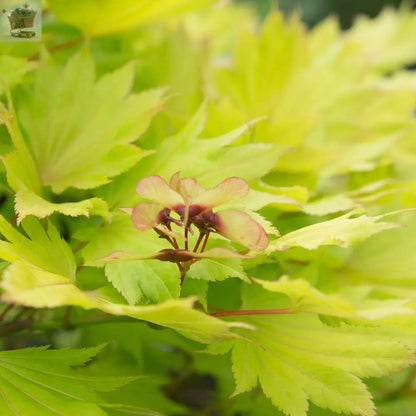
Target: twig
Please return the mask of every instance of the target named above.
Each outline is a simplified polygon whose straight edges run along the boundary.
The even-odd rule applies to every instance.
[[[72,306],[70,305],[68,306],[66,306],[65,311],[63,323],[63,328],[65,329],[69,329],[71,326],[71,316]]]
[[[0,327],[0,337],[3,336],[11,334],[22,330],[31,328],[33,321],[32,317],[26,318],[28,319],[17,321],[13,321],[5,324]]]
[[[15,306],[15,305],[11,303],[7,305],[0,315],[0,321],[2,321],[10,310]]]
[[[52,46],[48,48],[48,51],[52,53],[80,44],[84,39],[84,37],[77,37],[62,43]],[[39,52],[38,52],[28,58],[31,61],[39,59]]]
[[[86,242],[80,242],[72,248],[72,252],[75,253],[83,248],[88,243]]]

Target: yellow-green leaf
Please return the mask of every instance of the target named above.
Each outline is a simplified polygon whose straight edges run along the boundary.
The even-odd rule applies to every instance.
[[[17,261],[10,265],[4,273],[1,285],[3,291],[2,300],[26,306],[41,308],[47,308],[68,305],[77,305],[87,309],[98,309],[113,315],[129,316],[136,319],[143,320],[174,329],[183,335],[199,342],[208,343],[222,341],[235,337],[229,330],[235,323],[228,323],[193,309],[194,298],[178,299],[171,299],[157,305],[139,306],[129,306],[125,304],[114,303],[110,300],[100,291],[83,291],[76,286],[70,278],[54,273]]]
[[[384,216],[370,217],[363,215],[351,218],[351,213],[326,221],[315,224],[296,230],[285,235],[271,243],[267,251],[284,250],[294,247],[302,247],[311,250],[316,249],[322,245],[337,245],[343,247],[347,247],[355,245],[361,242],[372,235],[380,232],[386,230],[400,227],[400,224],[389,222],[377,222]]]
[[[90,36],[98,36],[119,31],[140,25],[170,17],[190,9],[204,6],[209,4],[214,0],[200,0],[197,2],[190,0],[160,0],[156,1],[136,0],[84,0],[80,2],[77,0],[47,0],[50,8],[59,20],[74,26]]]

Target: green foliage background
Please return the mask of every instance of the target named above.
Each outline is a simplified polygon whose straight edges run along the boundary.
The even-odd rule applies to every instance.
[[[247,416],[251,415],[328,416],[342,414],[393,416],[415,416],[416,281],[416,140],[415,107],[416,74],[408,69],[416,60],[416,13],[408,6],[384,10],[375,20],[361,17],[345,32],[332,16],[308,30],[297,13],[287,17],[275,10],[262,21],[248,4],[209,1],[163,0],[151,3],[139,0],[49,0],[43,4],[43,42],[4,42],[0,44],[0,193],[1,320],[0,325],[0,405],[4,416],[147,415]],[[192,266],[182,286],[176,264],[148,258],[169,245],[153,231],[139,232],[122,209],[142,201],[135,191],[136,182],[149,175],[160,175],[167,181],[177,170],[209,189],[231,175],[244,178],[250,185],[250,195],[221,207],[245,211],[264,227],[271,241],[264,253],[250,253],[248,258],[204,258]],[[114,262],[102,259],[115,249],[133,253],[137,258]],[[207,246],[238,250],[242,247],[216,235]],[[271,314],[246,312],[255,310],[281,311]]]

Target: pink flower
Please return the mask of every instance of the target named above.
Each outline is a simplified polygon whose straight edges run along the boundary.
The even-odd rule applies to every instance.
[[[185,240],[187,249],[187,240],[188,232],[193,233],[194,228],[200,232],[200,238],[196,244],[195,253],[203,236],[207,238],[210,233],[217,233],[254,251],[262,251],[268,247],[269,240],[263,227],[251,218],[247,213],[233,209],[217,210],[218,207],[236,199],[242,198],[248,194],[249,188],[246,181],[237,177],[227,178],[215,187],[210,189],[203,188],[196,179],[187,177],[181,179],[177,173],[172,176],[169,185],[162,177],[154,175],[143,178],[136,184],[136,191],[143,198],[150,200],[150,202],[140,202],[131,210],[132,220],[138,230],[143,231],[154,229],[160,234],[166,236],[170,241],[179,237]],[[183,237],[171,228],[173,224],[184,228],[185,232]],[[205,246],[205,240],[202,251]]]
[[[227,178],[215,187],[210,189],[204,189],[195,178],[180,178],[177,172],[172,177],[169,184],[160,176],[154,175],[143,178],[136,184],[136,191],[141,197],[150,200],[146,202],[140,202],[133,208],[121,208],[132,216],[132,220],[137,229],[141,231],[155,230],[160,236],[168,241],[173,248],[160,250],[158,253],[148,256],[120,251],[113,252],[96,261],[115,261],[157,259],[176,263],[180,271],[180,281],[182,285],[187,272],[195,262],[208,258],[242,258],[246,255],[224,247],[215,247],[205,250],[210,234],[217,233],[252,250],[259,251],[265,250],[270,242],[263,227],[254,220],[246,213],[238,210],[230,209],[216,210],[222,205],[247,195],[249,191],[248,184],[243,179],[236,177]],[[193,234],[196,229],[200,233],[192,249],[190,246],[189,234]]]

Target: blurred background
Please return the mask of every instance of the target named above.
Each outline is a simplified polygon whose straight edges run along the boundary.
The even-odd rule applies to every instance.
[[[262,18],[273,8],[278,7],[288,14],[299,8],[302,12],[302,17],[305,23],[311,27],[329,15],[333,15],[337,16],[343,29],[349,28],[357,15],[363,14],[374,17],[386,6],[397,7],[403,6],[412,7],[416,7],[416,0],[365,0],[363,1],[357,0],[271,0],[236,0],[236,2],[242,2],[254,4]]]

